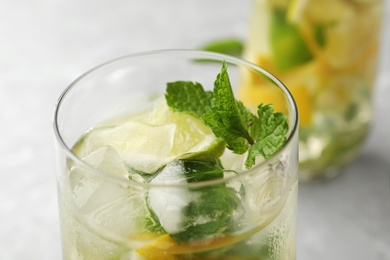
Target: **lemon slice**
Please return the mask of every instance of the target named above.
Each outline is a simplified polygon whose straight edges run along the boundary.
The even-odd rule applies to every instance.
[[[163,98],[152,108],[140,114],[117,121],[113,124],[107,123],[105,125],[96,127],[87,133],[75,147],[74,151],[78,156],[82,158],[94,151],[104,146],[110,146],[116,150],[122,159],[129,167],[145,173],[153,173],[169,162],[178,157],[187,157],[196,158],[211,157],[217,158],[222,154],[225,146],[222,140],[216,138],[212,131],[200,120],[190,115],[171,111]]]
[[[197,243],[177,243],[170,235],[166,234],[162,235],[149,244],[142,247],[136,249],[136,252],[147,259],[157,259],[156,257],[166,257],[164,258],[157,258],[160,259],[176,259],[174,255],[192,254],[206,251],[213,250],[231,245],[243,240],[253,234],[255,232],[250,232],[246,234],[236,235],[229,235],[223,236],[208,240]]]
[[[327,74],[320,61],[313,61],[298,67],[285,73],[275,74],[286,86],[289,89],[295,100],[297,105],[300,117],[300,126],[305,127],[310,127],[313,121],[313,116],[315,108],[314,103],[315,97],[318,93],[322,84],[322,80]],[[245,105],[254,108],[260,103],[262,102],[266,104],[271,103],[276,111],[288,114],[284,93],[280,89],[270,82],[252,73],[242,74],[239,90],[239,96]],[[266,56],[259,56],[256,63],[260,66],[270,71],[276,71],[271,61],[271,58]]]

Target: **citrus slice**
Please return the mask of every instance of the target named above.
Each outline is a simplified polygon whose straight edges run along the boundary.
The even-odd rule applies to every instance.
[[[286,86],[289,89],[295,100],[297,105],[300,117],[300,126],[308,127],[312,124],[314,109],[314,99],[317,94],[324,72],[320,62],[314,61],[301,66],[300,66],[295,69],[279,74],[275,74]],[[272,83],[253,73],[242,74],[239,91],[239,96],[245,105],[254,108],[260,103],[262,102],[266,104],[271,103],[276,111],[288,114],[285,96],[281,89],[277,87]],[[259,56],[256,63],[260,66],[272,72],[276,71],[274,66],[272,65],[271,58],[266,56]]]
[[[124,162],[130,167],[136,170],[146,173],[153,173],[174,159],[181,156],[195,158],[201,158],[206,156],[213,158],[219,157],[223,152],[225,145],[220,139],[216,138],[212,131],[200,120],[190,115],[171,111],[171,110],[163,99],[150,109],[138,115],[126,118],[112,125],[108,123],[103,126],[99,126],[94,128],[83,137],[81,142],[74,147],[74,151],[80,158],[84,157],[103,146],[111,146],[117,151]]]
[[[247,234],[233,235],[229,235],[217,237],[209,240],[202,241],[198,243],[177,243],[170,235],[166,234],[162,235],[155,240],[149,244],[139,248],[135,251],[139,254],[143,256],[147,259],[158,259],[152,257],[159,257],[163,256],[166,258],[157,258],[160,259],[176,259],[174,255],[179,255],[192,254],[221,248],[232,245],[254,234],[254,232],[248,232]],[[257,231],[259,229],[254,229]]]
[[[261,103],[268,104],[273,104],[275,111],[280,112],[286,114],[287,108],[285,105],[286,102],[282,92],[272,84],[264,81],[264,84],[252,84],[254,83],[241,84],[240,89],[240,100],[247,106],[254,109]]]
[[[272,11],[270,22],[270,34],[269,36],[271,49],[271,53],[275,67],[280,71],[286,71],[305,63],[313,59],[313,55],[301,33],[296,25],[289,22],[284,11],[276,9]]]

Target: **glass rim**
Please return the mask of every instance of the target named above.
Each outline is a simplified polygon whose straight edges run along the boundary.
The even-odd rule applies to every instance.
[[[163,49],[159,50],[147,51],[124,55],[104,62],[86,71],[70,83],[62,92],[56,102],[54,112],[53,125],[55,138],[65,156],[89,172],[95,174],[123,185],[147,188],[157,187],[184,188],[195,188],[215,185],[228,182],[234,179],[241,178],[267,165],[268,162],[279,156],[293,140],[293,138],[297,135],[299,118],[297,105],[289,89],[275,76],[270,72],[259,66],[243,59],[228,55],[214,52],[189,49]],[[63,101],[67,95],[82,79],[104,67],[115,63],[124,60],[146,56],[152,56],[158,54],[168,54],[170,53],[198,56],[198,58],[211,58],[222,61],[224,60],[230,63],[243,65],[261,73],[270,79],[281,89],[288,99],[287,102],[292,104],[294,120],[293,125],[288,127],[292,129],[291,130],[284,145],[273,155],[262,162],[255,165],[251,168],[238,173],[238,174],[224,178],[212,180],[190,183],[174,183],[170,184],[154,183],[143,183],[130,179],[125,179],[106,172],[95,167],[84,161],[74,153],[64,140],[61,135],[58,123],[59,110]],[[227,168],[224,172],[230,171]]]

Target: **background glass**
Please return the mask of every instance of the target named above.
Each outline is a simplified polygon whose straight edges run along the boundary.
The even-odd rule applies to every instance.
[[[295,223],[297,191],[297,147],[298,143],[297,122],[297,113],[294,102],[285,87],[274,77],[258,67],[238,59],[222,55],[188,51],[161,51],[128,56],[103,64],[88,72],[73,82],[60,98],[55,117],[55,131],[57,139],[58,177],[58,192],[63,250],[64,259],[118,259],[144,256],[145,259],[153,259],[157,256],[205,257],[209,254],[219,258],[226,255],[244,258],[295,259]],[[103,171],[77,158],[70,150],[82,134],[92,126],[111,118],[144,110],[151,102],[150,96],[164,95],[167,81],[188,80],[199,82],[207,89],[212,89],[214,80],[220,69],[222,60],[227,60],[230,79],[235,92],[242,81],[242,76],[247,73],[259,81],[266,80],[281,99],[279,103],[284,109],[290,126],[287,143],[277,154],[248,171],[242,171],[234,177],[215,182],[205,182],[198,185],[157,185],[137,183]],[[242,186],[246,191],[240,200],[245,210],[236,212],[239,216],[235,221],[232,233],[216,238],[191,244],[166,243],[165,239],[142,234],[146,231],[136,223],[145,215],[145,199],[148,193],[156,191],[163,192],[177,191],[194,192],[212,191],[219,184],[233,187]],[[165,246],[158,246],[160,238]]]
[[[265,68],[282,80],[291,91],[297,103],[300,114],[300,135],[299,139],[300,155],[300,179],[305,181],[329,179],[339,174],[340,168],[353,159],[360,149],[369,131],[372,118],[372,100],[374,83],[376,76],[381,24],[384,5],[382,0],[353,0],[349,1],[339,0],[294,0],[290,1],[254,0],[250,22],[250,29],[244,58]],[[255,83],[244,87],[241,96],[248,103],[256,102],[259,96],[269,96],[267,88]]]

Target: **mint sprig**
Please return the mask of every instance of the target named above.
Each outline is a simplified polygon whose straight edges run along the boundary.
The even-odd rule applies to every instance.
[[[215,105],[208,109],[208,111],[202,117],[206,125],[210,127],[216,136],[223,139],[227,144],[228,149],[229,149],[236,153],[241,154],[247,151],[250,145],[252,145],[254,142],[248,132],[247,126],[244,125],[239,107],[236,100],[235,100],[233,92],[227,72],[227,67],[226,63],[223,63],[222,70],[218,75],[214,85],[214,101]],[[240,106],[241,110],[244,106]]]
[[[187,113],[196,117],[201,118],[203,114],[205,114],[209,108],[213,106],[213,93],[210,91],[205,91],[199,83],[195,83],[186,81],[179,81],[175,82],[167,83],[166,95],[166,99],[168,106],[175,111]]]
[[[168,83],[166,94],[166,99],[168,104],[173,110],[190,114],[201,119],[213,132],[217,137],[225,141],[227,148],[238,154],[242,154],[248,151],[248,156],[245,163],[247,168],[251,168],[255,163],[256,157],[260,155],[267,159],[276,153],[285,144],[288,127],[285,115],[279,112],[275,112],[271,104],[266,105],[260,104],[258,107],[257,115],[252,114],[241,102],[236,100],[233,92],[227,70],[227,64],[224,60],[221,71],[214,82],[214,91],[205,91],[200,83],[180,81]]]

